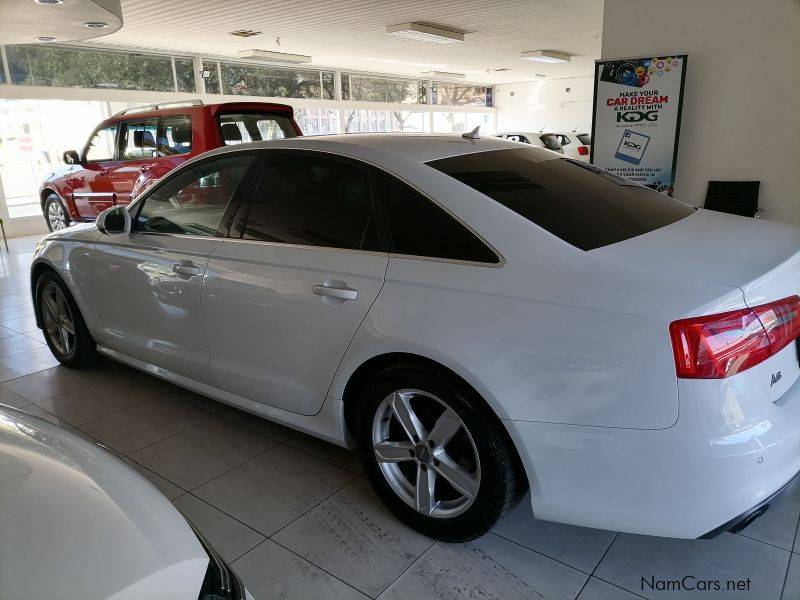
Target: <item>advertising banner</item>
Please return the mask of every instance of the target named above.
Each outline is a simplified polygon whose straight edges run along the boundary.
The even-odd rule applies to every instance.
[[[608,171],[671,195],[674,186],[683,93],[687,59],[687,55],[673,55],[596,61],[591,154],[591,163]]]

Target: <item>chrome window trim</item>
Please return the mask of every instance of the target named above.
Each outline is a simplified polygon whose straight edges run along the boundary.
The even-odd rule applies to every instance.
[[[224,239],[224,243],[238,243],[262,245],[277,247],[294,248],[307,250],[328,251],[340,253],[370,255],[390,258],[398,258],[414,260],[421,260],[429,262],[439,262],[473,266],[497,268],[505,266],[505,261],[503,257],[499,257],[500,262],[496,263],[487,263],[454,259],[448,259],[436,257],[425,257],[421,256],[353,249],[309,245],[285,243],[286,242],[273,242],[261,240],[248,240],[228,237]],[[172,234],[165,234],[147,233],[147,235],[174,235]],[[198,236],[181,236],[184,237],[195,238]],[[176,237],[180,234],[175,234]]]

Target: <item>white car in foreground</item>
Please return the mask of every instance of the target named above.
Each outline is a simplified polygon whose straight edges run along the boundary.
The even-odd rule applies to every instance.
[[[345,446],[359,446],[370,481],[387,505],[408,524],[440,540],[465,540],[486,532],[529,486],[535,517],[583,526],[690,539],[740,527],[792,486],[800,469],[800,371],[796,339],[800,333],[800,228],[697,209],[577,161],[494,137],[372,134],[289,139],[214,150],[171,172],[126,209],[110,208],[97,222],[49,235],[37,245],[31,275],[37,319],[55,356],[67,366],[82,366],[100,353],[216,399]]]
[[[118,600],[167,599],[178,600],[252,600],[233,571],[205,541],[201,540],[173,505],[147,481],[107,451],[86,440],[22,411],[0,405],[0,599]]]

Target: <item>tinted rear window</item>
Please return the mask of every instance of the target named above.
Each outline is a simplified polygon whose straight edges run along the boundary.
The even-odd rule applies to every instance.
[[[591,145],[591,135],[589,134],[578,134],[577,136],[581,143],[585,145]]]
[[[560,141],[556,135],[550,134],[544,134],[540,136],[540,139],[546,148],[555,151],[560,151],[562,147]]]
[[[428,162],[427,164],[495,200],[572,245],[584,250],[590,250],[625,240],[664,227],[693,213],[693,208],[674,199],[622,178],[617,177],[587,163],[554,157],[534,148],[520,148],[469,154]]]
[[[296,137],[296,134],[289,119],[283,116],[266,113],[248,112],[246,113],[223,113],[218,115],[217,119],[219,124],[221,136],[225,145],[233,145],[241,143],[253,142]]]

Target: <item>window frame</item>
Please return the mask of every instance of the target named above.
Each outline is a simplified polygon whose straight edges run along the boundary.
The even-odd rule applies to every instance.
[[[497,249],[460,217],[412,183],[372,162],[344,155],[326,149],[311,149],[284,148],[256,150],[261,156],[251,167],[250,180],[243,193],[247,196],[240,199],[236,212],[230,215],[226,239],[246,243],[315,250],[388,256],[390,258],[397,258],[495,268],[503,268],[506,263],[504,256]],[[352,249],[268,241],[243,238],[244,230],[253,200],[253,194],[259,187],[273,156],[279,154],[298,154],[330,159],[365,169],[369,171],[371,204],[376,223],[379,242],[384,251]],[[391,228],[382,206],[383,202],[380,194],[381,176],[410,189],[461,226],[497,258],[497,262],[486,262],[399,253],[395,252],[391,242]],[[236,228],[236,223],[242,223],[242,229]],[[257,175],[253,176],[252,171],[256,171]]]
[[[101,124],[92,131],[85,144],[81,155],[82,163],[87,164],[97,164],[105,162],[114,162],[118,161],[120,140],[119,136],[120,126],[120,122],[118,121],[112,124]],[[92,160],[88,160],[88,152],[91,145],[91,141],[101,130],[114,128],[114,139],[112,157],[108,159]]]
[[[229,231],[234,218],[238,211],[243,198],[249,198],[253,190],[254,182],[260,182],[260,177],[255,177],[256,170],[261,161],[260,153],[256,150],[248,149],[247,150],[223,152],[200,160],[191,160],[171,171],[155,185],[151,186],[128,207],[131,219],[131,234],[177,237],[194,239],[221,238],[228,238]],[[214,235],[206,236],[146,231],[134,229],[141,211],[147,200],[155,191],[170,183],[173,179],[179,176],[186,170],[218,160],[234,156],[251,155],[255,158],[246,170],[238,187],[229,200],[218,228]]]

